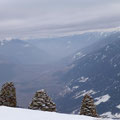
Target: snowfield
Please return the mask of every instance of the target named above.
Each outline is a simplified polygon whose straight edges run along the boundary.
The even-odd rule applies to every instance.
[[[102,96],[94,99],[98,101],[94,103],[96,104],[94,105],[99,105],[100,104],[108,101],[111,97],[107,94],[107,95]]]
[[[0,109],[0,120],[112,120],[110,119],[105,119],[95,118],[79,115],[75,115],[63,114],[52,112],[46,112],[34,110],[23,109],[19,108],[13,108],[1,106]]]

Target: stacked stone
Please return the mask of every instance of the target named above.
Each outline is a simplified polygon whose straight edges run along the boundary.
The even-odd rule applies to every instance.
[[[0,92],[0,105],[12,107],[16,107],[17,102],[16,99],[16,90],[13,83],[11,82],[9,83],[5,83],[2,87],[1,91]]]
[[[54,102],[53,104],[53,102],[50,97],[49,97],[45,91],[45,90],[42,89],[42,90],[37,91],[33,99],[32,98],[32,102],[29,106],[29,109],[37,110],[48,111],[52,112],[56,111],[56,106]]]
[[[94,117],[98,117],[98,115],[96,111],[96,106],[94,105],[94,101],[92,97],[88,95],[85,95],[83,99],[81,108],[80,113],[80,115],[85,115]]]

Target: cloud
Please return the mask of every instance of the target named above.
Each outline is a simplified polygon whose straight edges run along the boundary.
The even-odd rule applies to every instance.
[[[96,29],[101,29],[113,27],[118,27],[120,23],[120,0],[98,0],[100,1],[94,0],[4,0],[0,0],[0,34],[2,38],[7,37],[33,37],[50,36],[59,35],[78,32],[81,31]]]

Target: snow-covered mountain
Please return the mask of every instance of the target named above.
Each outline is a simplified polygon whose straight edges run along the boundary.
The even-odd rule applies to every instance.
[[[17,108],[1,107],[0,108],[0,119],[3,120],[113,120],[111,119],[94,118],[80,115],[73,115],[63,114],[52,112],[46,112],[34,110],[23,109]]]
[[[60,98],[56,100],[58,106],[58,110],[62,112],[69,113],[78,113],[80,110],[81,101],[82,101],[84,95],[88,93],[88,94],[92,95],[95,101],[96,107],[97,105],[97,110],[99,114],[111,115],[114,114],[120,114],[120,34],[119,32],[115,32],[101,41],[83,50],[78,52],[73,56],[74,62],[68,66],[68,71],[64,73],[61,77],[61,81],[64,82],[66,86],[64,90],[60,92],[60,93],[58,97]]]

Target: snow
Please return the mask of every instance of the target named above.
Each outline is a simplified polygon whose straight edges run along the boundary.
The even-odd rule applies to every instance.
[[[103,55],[101,59],[104,60],[106,57],[106,55]]]
[[[86,56],[86,54],[81,53],[83,52],[79,52],[77,53],[73,56],[74,57],[72,58],[77,60]]]
[[[34,110],[23,109],[19,108],[13,108],[1,106],[0,109],[0,120],[103,120],[100,118],[96,118],[80,115],[75,115],[67,114],[63,114],[52,112],[46,112]],[[104,120],[106,120],[105,118]]]
[[[111,112],[107,112],[103,114],[100,116],[112,118],[116,120],[120,120],[120,114],[119,113],[113,114]]]
[[[106,47],[106,50],[107,52],[110,47],[108,44]]]
[[[74,86],[71,88],[68,86],[67,85],[63,91],[58,94],[61,96],[65,96],[65,95],[70,93],[79,88],[79,86]]]
[[[114,68],[117,67],[117,64],[114,64]]]
[[[43,89],[39,90],[36,92],[45,92],[45,90]]]
[[[78,89],[80,87],[78,86],[73,86],[74,87],[71,89],[75,90],[73,89]]]
[[[116,75],[119,77],[120,76],[120,72]]]
[[[120,104],[116,106],[119,110],[120,108]]]
[[[105,95],[94,99],[98,101],[95,102],[95,105],[98,105],[102,103],[107,102],[110,98],[111,97],[107,94]]]
[[[89,91],[83,90],[83,91],[76,93],[76,95],[72,97],[76,99],[77,99],[86,95],[86,94],[90,94],[93,95],[97,93],[93,90],[89,90]]]
[[[62,92],[61,91],[59,95],[62,96],[64,96],[69,93],[73,92],[73,90],[68,86],[66,86],[64,90]]]
[[[88,81],[89,78],[87,77],[81,76],[83,77],[79,78],[79,82],[84,82]]]
[[[78,56],[83,55],[81,54],[83,53],[79,52],[75,54],[77,55],[75,56]]]
[[[80,107],[78,108],[73,111],[72,110],[72,114],[78,114],[76,113],[80,114]]]

